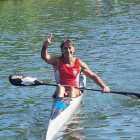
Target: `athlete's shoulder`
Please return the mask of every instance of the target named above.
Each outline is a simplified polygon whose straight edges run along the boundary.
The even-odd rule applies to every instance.
[[[82,67],[87,67],[87,64],[81,60],[79,58],[79,65]]]
[[[81,60],[77,57],[75,57],[75,60],[77,61]]]

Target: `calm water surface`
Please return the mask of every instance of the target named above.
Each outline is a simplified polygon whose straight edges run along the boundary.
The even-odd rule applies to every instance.
[[[53,33],[52,41],[48,50],[50,54],[59,56],[61,53],[59,47],[63,39],[68,38],[72,39],[74,41],[76,48],[76,52],[75,56],[78,57],[88,65],[90,69],[98,75],[110,89],[115,91],[136,92],[140,93],[139,86],[140,88],[140,31],[139,33],[140,25],[140,0],[124,0],[76,0],[66,1],[58,0],[59,1],[44,0],[40,1],[28,0],[21,1],[10,0],[8,1],[0,1],[0,90],[0,140],[44,140],[46,134],[52,102],[51,96],[55,89],[49,86],[27,87],[16,87],[11,85],[8,80],[8,76],[15,73],[20,74],[26,74],[48,83],[55,83],[52,66],[45,63],[40,56],[40,52],[44,38],[48,38],[50,33]],[[65,140],[76,140],[79,136],[84,140],[127,140],[131,139],[136,140],[140,140],[140,101],[121,95],[111,94],[101,94],[100,92],[86,91],[85,101],[82,110],[76,118],[80,120],[68,125],[60,139]],[[101,89],[89,79],[87,79],[87,87]]]

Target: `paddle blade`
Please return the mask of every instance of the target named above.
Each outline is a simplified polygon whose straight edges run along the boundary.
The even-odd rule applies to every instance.
[[[110,93],[112,93],[124,95],[137,99],[140,99],[140,93],[136,93],[126,92],[122,92],[110,91]]]
[[[10,83],[15,86],[30,86],[39,85],[43,82],[38,81],[36,78],[30,76],[18,74],[14,74],[16,75],[10,75],[9,78]]]

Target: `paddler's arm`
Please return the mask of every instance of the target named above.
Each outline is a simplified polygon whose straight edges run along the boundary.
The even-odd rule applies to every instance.
[[[85,75],[86,76],[91,79],[99,86],[103,89],[103,93],[102,91],[103,94],[105,91],[105,93],[109,93],[110,91],[111,90],[107,87],[105,85],[101,79],[94,73],[90,70],[86,64],[80,60],[79,62],[81,69],[81,70]]]
[[[57,63],[57,57],[49,55],[47,49],[48,46],[50,45],[52,34],[50,34],[50,37],[44,40],[43,45],[41,52],[41,57],[45,62],[49,64],[53,64],[53,65]]]

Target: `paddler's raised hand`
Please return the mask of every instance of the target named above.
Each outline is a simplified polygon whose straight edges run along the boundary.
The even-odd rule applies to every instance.
[[[53,33],[51,33],[49,38],[45,39],[43,43],[43,46],[47,48],[48,45],[50,45],[52,34]]]

